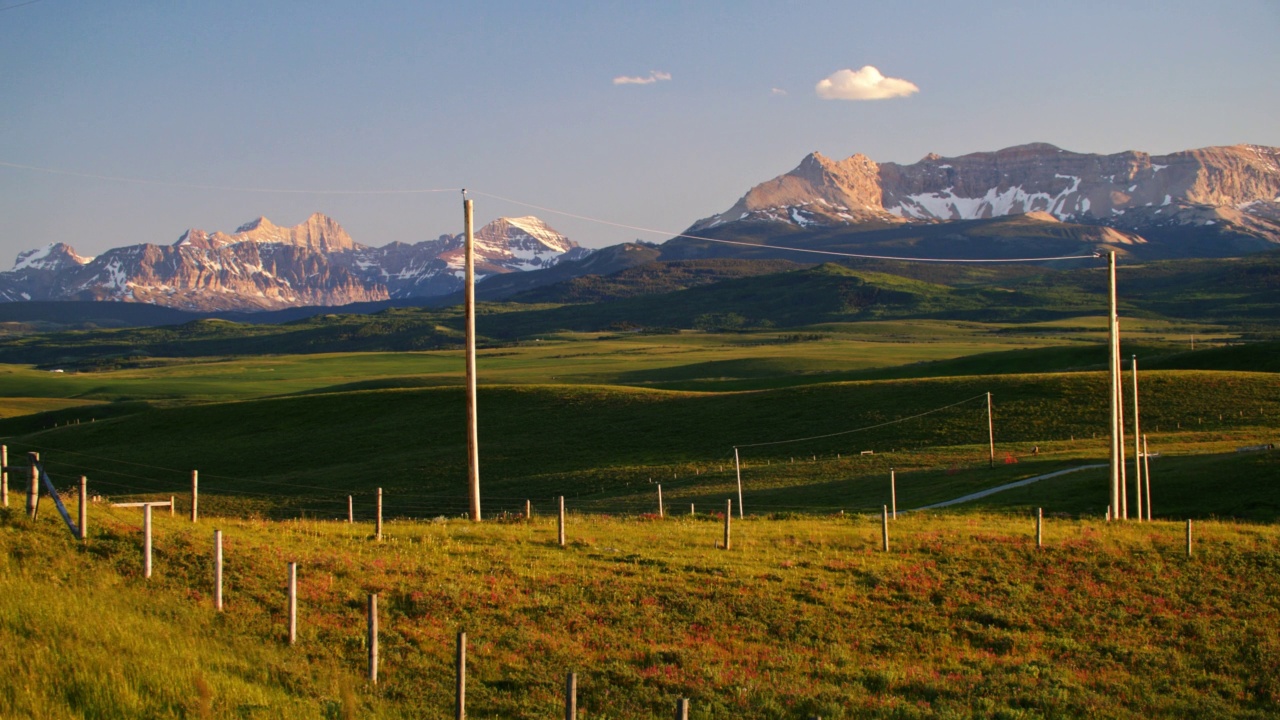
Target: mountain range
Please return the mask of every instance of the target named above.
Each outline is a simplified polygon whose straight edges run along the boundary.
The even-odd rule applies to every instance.
[[[1280,149],[1253,145],[1205,148],[1155,156],[1135,151],[1107,155],[1075,153],[1042,142],[950,158],[930,154],[914,164],[877,163],[861,154],[837,161],[812,152],[791,171],[753,187],[729,209],[695,222],[686,232],[663,244],[629,243],[593,251],[582,248],[535,217],[497,219],[476,233],[480,298],[539,297],[533,289],[586,276],[602,276],[650,263],[715,259],[786,260],[811,263],[844,253],[963,259],[1074,256],[1110,249],[1132,260],[1238,256],[1280,246]],[[335,221],[318,213],[290,229],[260,217],[229,234],[190,229],[170,245],[138,244],[84,258],[63,242],[19,254],[13,270],[0,273],[0,301],[67,300],[128,301],[201,312],[269,310],[294,307],[453,301],[461,287],[463,237],[443,234],[435,240],[371,247],[356,243]]]
[[[13,270],[0,274],[0,301],[56,300],[99,300],[137,302],[199,312],[263,310],[302,306],[329,306],[448,294],[462,287],[464,240],[460,234],[412,244],[396,242],[378,248],[357,244],[337,222],[317,212],[298,226],[281,228],[263,216],[228,233],[189,229],[170,245],[141,244],[112,249],[96,257],[85,257],[63,242],[19,254]],[[565,259],[576,259],[590,253],[534,217],[496,219],[476,232],[476,277],[550,267]]]

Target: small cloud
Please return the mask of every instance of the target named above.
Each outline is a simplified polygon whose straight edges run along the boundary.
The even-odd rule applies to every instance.
[[[868,65],[856,71],[849,69],[839,70],[816,84],[817,95],[824,99],[855,100],[874,100],[908,96],[920,90],[915,84],[905,79],[886,77],[875,67]]]
[[[646,85],[655,83],[659,81],[668,81],[672,79],[671,73],[658,71],[651,71],[648,76],[620,76],[613,78],[613,84],[618,85],[625,85],[629,84]]]
[[[771,89],[771,94],[777,96],[784,96],[788,95],[787,91],[780,88],[775,87]]]

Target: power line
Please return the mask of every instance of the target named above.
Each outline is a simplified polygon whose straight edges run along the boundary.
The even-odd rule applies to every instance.
[[[473,194],[579,220],[656,235],[672,239],[680,238],[727,245],[846,258],[928,263],[980,264],[989,263],[1028,263],[1071,260],[1094,259],[1098,254],[1021,258],[936,258],[881,255],[792,247],[722,239],[631,225],[526,202],[482,191],[470,190]],[[320,195],[405,195],[456,192],[462,188],[425,188],[366,190],[335,190],[230,186],[197,184],[88,173],[14,163],[0,160],[0,166],[64,176],[165,187],[234,192],[274,194]]]
[[[821,439],[860,432],[887,426],[915,419],[973,401],[980,398],[986,399],[986,393],[948,405],[937,408],[915,415],[865,427],[808,437],[757,443],[736,445],[737,448],[759,447]]]
[[[42,1],[40,0],[27,0],[29,1],[7,6],[0,7],[0,12],[18,8],[34,4]]]

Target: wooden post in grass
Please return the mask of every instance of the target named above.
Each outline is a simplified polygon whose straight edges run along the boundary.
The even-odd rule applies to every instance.
[[[528,499],[526,499],[525,504],[525,519],[527,520],[531,519],[532,515],[531,501]]]
[[[149,503],[144,506],[144,577],[149,579],[152,574],[152,507]]]
[[[466,667],[467,637],[465,632],[459,632],[457,636],[456,661],[456,720],[465,720],[466,716],[465,704],[466,692]]]
[[[988,390],[987,394],[988,425],[989,435],[989,467],[994,469],[994,456],[995,458],[994,447],[993,416],[992,411],[992,399],[991,394]]]
[[[1149,453],[1147,445],[1147,437],[1144,433],[1142,437],[1143,451],[1142,450],[1143,463],[1143,479],[1145,487],[1146,499],[1145,507],[1148,521],[1152,521],[1152,507],[1150,491],[1150,478]]]
[[[215,610],[219,612],[223,611],[223,555],[222,530],[214,530],[214,576],[213,601]]]
[[[39,497],[39,454],[35,452],[28,453],[29,463],[29,485],[27,497],[27,508],[29,519],[34,521],[37,516]]]
[[[347,523],[351,524],[354,522],[353,501],[353,496],[349,495],[348,497],[347,510]]]
[[[888,514],[888,510],[887,506],[882,506],[882,548],[884,552],[889,552],[889,537]]]
[[[79,479],[79,497],[78,520],[79,538],[82,542],[87,539],[88,507],[87,482],[87,477],[82,475]]]
[[[383,499],[382,488],[377,488],[376,507],[375,540],[382,540],[382,529]]]
[[[732,508],[732,499],[727,499],[724,527],[723,550],[731,550],[731,530]]]
[[[662,495],[662,491],[661,484],[657,484],[658,506],[658,512],[660,519],[665,519],[665,514]]]
[[[378,679],[378,593],[373,593],[368,595],[368,616],[367,620],[368,642],[368,677],[370,682],[376,686]]]
[[[891,467],[890,472],[891,492],[892,516],[896,521],[896,476],[895,469]]]
[[[1043,512],[1042,508],[1037,508],[1036,523],[1036,543],[1038,548],[1043,548]]]
[[[481,522],[481,516],[477,408],[475,301],[473,211],[472,201],[464,198],[464,288],[466,407],[469,505],[470,521]]]
[[[1138,367],[1135,354],[1131,358],[1131,365],[1133,400],[1134,405],[1133,420],[1135,454],[1134,459],[1134,473],[1136,489],[1136,501],[1137,519],[1140,523],[1144,519],[1143,504],[1142,452],[1140,428],[1139,404]]]
[[[558,501],[558,542],[560,547],[564,548],[566,543],[565,528],[565,513],[564,496],[560,495]]]
[[[734,448],[735,460],[735,471],[737,479],[737,489],[739,504],[739,516],[741,520],[743,511],[742,485],[739,458],[739,452],[737,447]]]
[[[0,506],[8,507],[9,503],[8,492],[8,450],[7,445],[0,445]]]
[[[565,694],[565,720],[576,720],[577,712],[577,674],[570,671],[567,675]]]
[[[288,565],[288,642],[291,646],[296,643],[297,620],[297,562],[290,562]]]
[[[691,517],[695,515],[695,507],[694,503],[690,503],[690,515]]]
[[[675,714],[675,720],[688,720],[689,714],[689,701],[686,697],[677,699]]]
[[[193,524],[198,521],[198,470],[191,470],[191,492],[190,515],[190,519]]]
[[[1189,559],[1192,555],[1192,520],[1188,519],[1186,522],[1186,554]]]

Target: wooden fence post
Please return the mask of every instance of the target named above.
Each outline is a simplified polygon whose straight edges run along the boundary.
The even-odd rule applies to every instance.
[[[376,685],[378,681],[378,593],[373,593],[368,595],[368,676],[371,683]]]
[[[148,504],[144,506],[144,577],[149,579],[152,575],[152,506]]]
[[[890,468],[891,494],[892,516],[896,521],[896,473],[894,468]]]
[[[382,540],[382,519],[383,499],[382,488],[378,488],[377,492],[376,507],[377,505],[375,532],[375,540]]]
[[[214,577],[213,600],[215,610],[219,612],[223,611],[223,554],[222,531],[214,529]]]
[[[288,565],[288,642],[291,646],[296,643],[297,620],[297,562],[290,562]]]
[[[657,485],[658,503],[658,512],[660,519],[665,519],[665,513],[663,503],[661,483]]]
[[[1146,496],[1146,512],[1148,521],[1152,521],[1152,513],[1150,489],[1150,470],[1149,461],[1150,457],[1147,445],[1147,436],[1144,434],[1142,438],[1143,442],[1143,449],[1142,454],[1144,467],[1143,474]]]
[[[7,445],[0,445],[0,505],[7,508],[9,504],[8,471],[8,450]]]
[[[27,508],[29,519],[33,521],[36,519],[38,509],[39,491],[39,454],[34,452],[28,453],[30,473],[30,478],[27,499]]]
[[[198,470],[191,470],[191,492],[190,519],[193,524],[198,521]]]
[[[889,552],[889,537],[888,514],[888,506],[882,506],[882,548],[884,552]]]
[[[731,532],[732,510],[732,499],[727,499],[726,510],[724,524],[723,550],[731,550]]]
[[[1186,555],[1189,559],[1192,555],[1192,520],[1188,519],[1186,522]]]
[[[558,542],[560,547],[565,547],[566,543],[565,524],[565,512],[564,497],[563,495],[558,498]]]
[[[87,482],[87,477],[82,475],[79,479],[79,501],[78,516],[79,538],[82,542],[87,539],[88,507]]]
[[[459,632],[457,638],[456,661],[456,720],[465,720],[466,716],[465,704],[466,690],[466,650],[467,638],[465,632]]]
[[[347,510],[347,523],[351,524],[354,522],[353,501],[353,496],[349,495],[348,497]]]
[[[1038,548],[1043,548],[1043,513],[1042,508],[1037,508],[1036,527],[1036,543]]]
[[[576,720],[577,712],[577,677],[576,673],[570,672],[567,674],[565,696],[565,720]]]
[[[688,720],[689,710],[689,700],[686,698],[679,698],[676,703],[675,716],[675,720]]]
[[[690,503],[690,516],[694,516],[695,514],[695,507],[694,503]]]
[[[531,501],[528,499],[526,499],[525,504],[525,519],[528,520],[532,518],[532,512]]]

